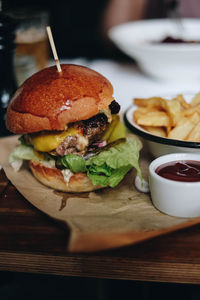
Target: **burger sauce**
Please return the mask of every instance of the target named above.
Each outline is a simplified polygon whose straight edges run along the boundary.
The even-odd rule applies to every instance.
[[[196,161],[189,160],[185,161],[174,161],[167,163],[163,164],[156,168],[155,172],[160,176],[171,180],[185,182],[200,182],[200,161]]]

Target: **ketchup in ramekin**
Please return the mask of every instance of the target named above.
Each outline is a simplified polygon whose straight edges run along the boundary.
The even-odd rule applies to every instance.
[[[163,164],[156,168],[155,172],[160,176],[164,178],[177,181],[188,182],[200,182],[200,161],[186,160],[182,161],[173,161],[166,163]]]
[[[173,153],[161,156],[153,160],[149,166],[149,184],[152,203],[159,211],[175,217],[189,218],[200,217],[200,150],[199,153]]]

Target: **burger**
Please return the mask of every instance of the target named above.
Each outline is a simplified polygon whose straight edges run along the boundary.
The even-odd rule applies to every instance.
[[[71,192],[86,192],[109,186],[114,187],[120,182],[131,168],[135,167],[140,176],[140,170],[138,162],[141,144],[136,137],[126,138],[125,128],[118,115],[120,107],[113,97],[113,88],[110,82],[103,76],[95,71],[83,66],[68,64],[61,64],[62,72],[58,72],[55,66],[46,68],[34,74],[21,85],[13,96],[7,109],[6,126],[12,132],[20,135],[18,144],[10,155],[9,160],[15,171],[19,171],[24,160],[28,162],[29,167],[36,179],[47,186],[60,191]]]

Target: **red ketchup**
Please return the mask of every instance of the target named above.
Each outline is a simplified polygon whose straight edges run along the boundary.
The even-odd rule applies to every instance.
[[[176,181],[189,182],[200,182],[200,161],[196,161],[188,160],[186,161],[174,161],[167,163],[163,164],[156,168],[155,172],[162,177],[172,180]]]

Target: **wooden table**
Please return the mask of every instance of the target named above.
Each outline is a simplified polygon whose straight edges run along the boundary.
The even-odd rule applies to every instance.
[[[2,169],[0,172],[0,270],[8,271],[73,276],[120,279],[144,281],[174,282],[179,283],[200,283],[200,225],[164,236],[155,238],[139,244],[110,251],[88,254],[73,254],[67,252],[68,233],[62,227],[62,226],[35,208],[26,200],[21,196],[12,184],[7,179]]]

